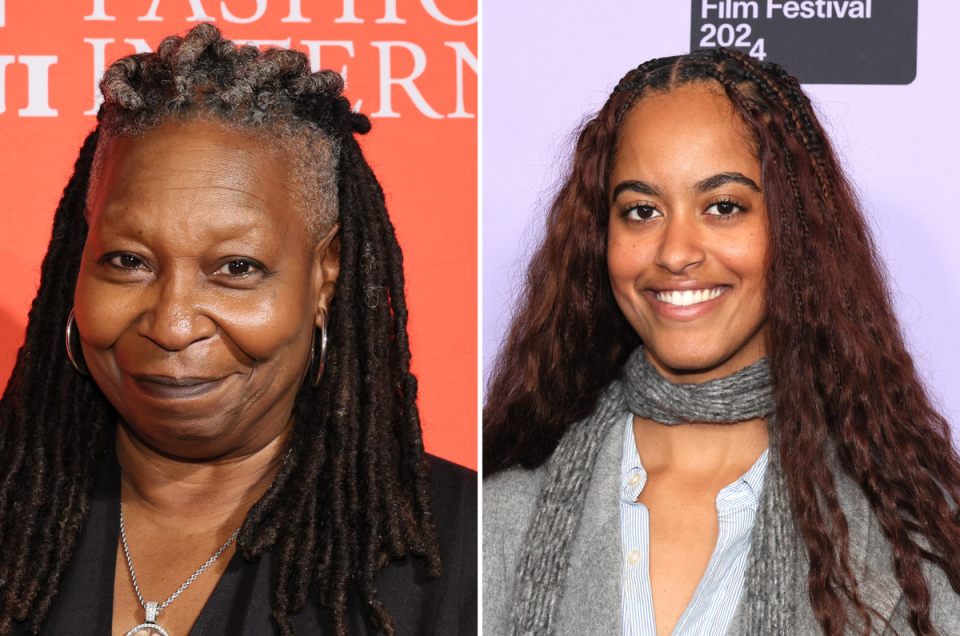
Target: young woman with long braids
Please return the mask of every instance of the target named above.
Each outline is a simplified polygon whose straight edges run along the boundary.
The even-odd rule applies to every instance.
[[[105,73],[97,129],[86,139],[60,204],[23,345],[0,407],[0,634],[186,635],[475,633],[475,480],[469,471],[424,454],[407,336],[402,257],[378,184],[354,137],[371,129],[367,117],[351,111],[337,72],[311,73],[305,54],[235,45],[208,23],[182,37],[165,38],[156,51],[120,59]]]
[[[484,627],[487,634],[751,635],[960,634],[960,467],[946,420],[934,409],[907,350],[866,221],[806,95],[781,68],[721,48],[647,62],[626,75],[594,118],[580,131],[572,166],[547,218],[545,238],[530,265],[524,292],[491,379],[484,415]]]

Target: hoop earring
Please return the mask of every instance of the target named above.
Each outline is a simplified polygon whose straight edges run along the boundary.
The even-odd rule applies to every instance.
[[[327,317],[326,310],[321,308],[320,344],[319,367],[313,382],[313,387],[318,387],[321,381],[324,372],[328,351],[328,340]],[[311,350],[311,355],[313,355],[314,346]],[[312,367],[312,359],[311,361],[311,369]]]
[[[65,341],[68,360],[77,373],[81,375],[90,375],[85,365],[78,355],[76,358],[73,351],[72,337],[75,323],[74,309],[72,308],[67,321],[65,333]],[[81,361],[78,363],[78,358]]]

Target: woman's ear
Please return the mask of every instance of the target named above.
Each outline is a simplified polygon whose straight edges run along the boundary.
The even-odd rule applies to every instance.
[[[330,306],[336,290],[336,281],[339,275],[340,261],[339,225],[337,222],[318,243],[313,252],[313,264],[315,297],[317,302],[317,326],[320,326],[320,309],[324,309],[328,315]]]

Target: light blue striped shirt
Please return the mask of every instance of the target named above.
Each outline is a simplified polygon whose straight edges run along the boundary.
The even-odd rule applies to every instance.
[[[736,481],[719,492],[716,503],[719,525],[717,544],[704,574],[690,603],[674,627],[672,636],[722,636],[726,633],[742,593],[752,528],[765,475],[768,457],[767,449],[749,471]],[[644,504],[635,503],[648,477],[638,453],[633,430],[633,414],[627,418],[622,455],[620,490],[620,505],[622,545],[622,631],[624,636],[656,636],[656,629],[647,555],[649,551],[649,512]]]

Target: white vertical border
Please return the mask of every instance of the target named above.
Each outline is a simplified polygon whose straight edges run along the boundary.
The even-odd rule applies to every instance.
[[[482,526],[483,512],[483,460],[482,432],[483,388],[484,377],[483,368],[483,287],[482,283],[483,269],[483,91],[484,76],[483,0],[478,0],[478,24],[477,41],[478,63],[477,116],[477,225],[478,257],[477,281],[478,309],[476,342],[477,348],[477,463],[478,475],[477,486],[478,490],[477,497],[477,622],[478,636],[483,634],[483,530]]]

